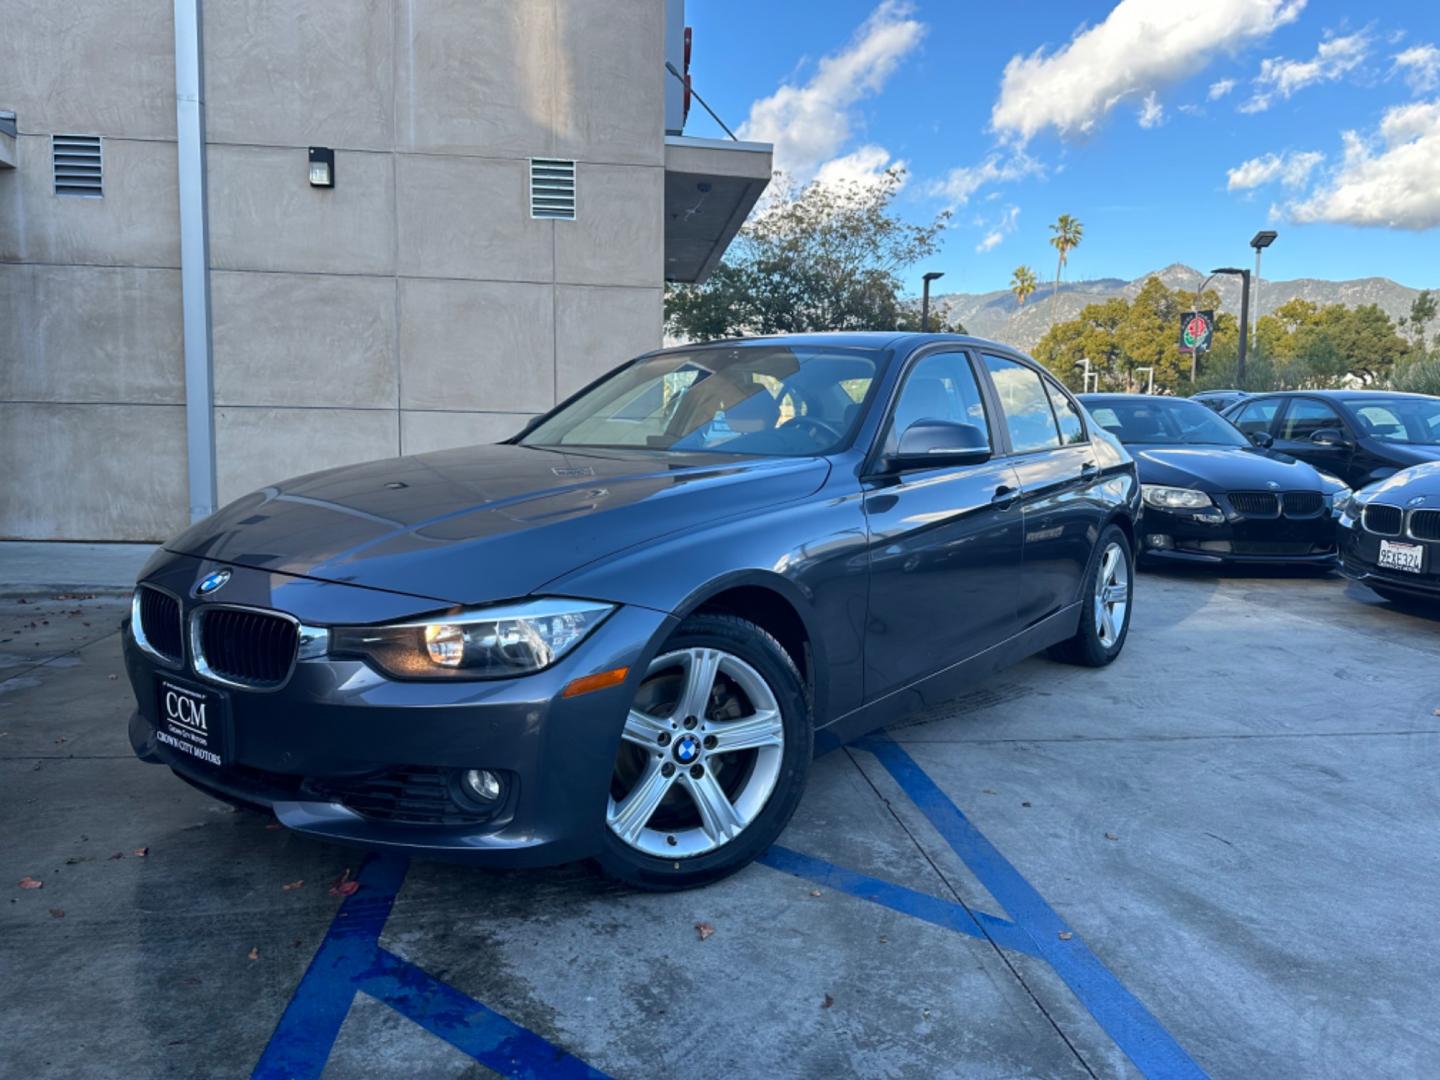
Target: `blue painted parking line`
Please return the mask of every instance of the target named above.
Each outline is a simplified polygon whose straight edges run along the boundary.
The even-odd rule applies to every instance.
[[[1050,965],[1115,1043],[1148,1078],[1204,1078],[1206,1074],[1134,995],[1130,993],[1038,892],[979,831],[902,747],[884,735],[863,739],[855,745],[875,756],[995,900],[999,902],[1033,944],[1033,951]]]
[[[869,901],[940,927],[981,939],[987,939],[1004,948],[1033,955],[1039,955],[1031,938],[1015,924],[980,911],[853,871],[776,844],[756,860],[762,864],[857,898]]]
[[[493,1071],[510,1078],[604,1078],[604,1074],[565,1051],[379,946],[378,941],[408,868],[408,860],[387,855],[368,858],[357,877],[361,889],[345,899],[280,1020],[252,1076],[256,1080],[320,1077],[356,993],[361,991],[389,1006]]]

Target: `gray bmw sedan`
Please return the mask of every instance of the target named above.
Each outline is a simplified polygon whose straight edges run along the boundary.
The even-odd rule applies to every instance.
[[[1041,367],[1005,346],[968,337],[880,333],[791,336],[691,346],[644,355],[601,378],[505,442],[332,469],[273,485],[238,500],[164,545],[141,574],[124,638],[128,673],[137,704],[129,729],[136,754],[214,796],[273,812],[283,825],[318,837],[494,866],[539,865],[593,856],[614,876],[652,890],[704,885],[742,867],[777,839],[801,797],[813,753],[954,695],[995,668],[1048,648],[1057,658],[1099,667],[1118,656],[1128,635],[1139,490],[1133,461]]]

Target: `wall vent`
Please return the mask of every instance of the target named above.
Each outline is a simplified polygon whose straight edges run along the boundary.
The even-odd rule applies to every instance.
[[[52,160],[55,195],[101,197],[103,193],[101,137],[88,135],[57,135],[52,136]]]
[[[576,191],[575,164],[574,160],[540,159],[531,159],[530,191],[531,217],[539,219],[576,220]]]

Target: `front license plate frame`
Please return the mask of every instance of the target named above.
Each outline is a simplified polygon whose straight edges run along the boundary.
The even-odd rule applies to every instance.
[[[1377,564],[1382,569],[1393,570],[1420,575],[1424,573],[1425,549],[1423,545],[1399,543],[1381,539]]]
[[[200,687],[165,674],[156,674],[155,679],[156,739],[161,745],[187,761],[214,769],[222,768],[231,762],[229,703],[226,695],[212,688]]]

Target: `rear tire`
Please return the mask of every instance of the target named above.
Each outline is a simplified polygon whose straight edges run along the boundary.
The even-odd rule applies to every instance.
[[[1124,531],[1114,524],[1102,530],[1085,584],[1079,627],[1073,637],[1050,648],[1049,655],[1059,661],[1092,667],[1103,667],[1114,661],[1123,649],[1129,630],[1135,574],[1135,562],[1130,543]]]
[[[813,752],[813,731],[804,685],[796,665],[775,638],[751,622],[731,615],[707,614],[687,618],[653,661],[631,707],[615,766],[599,863],[608,874],[635,887],[651,891],[672,891],[708,885],[740,870],[768,848],[785,828],[803,793]]]

